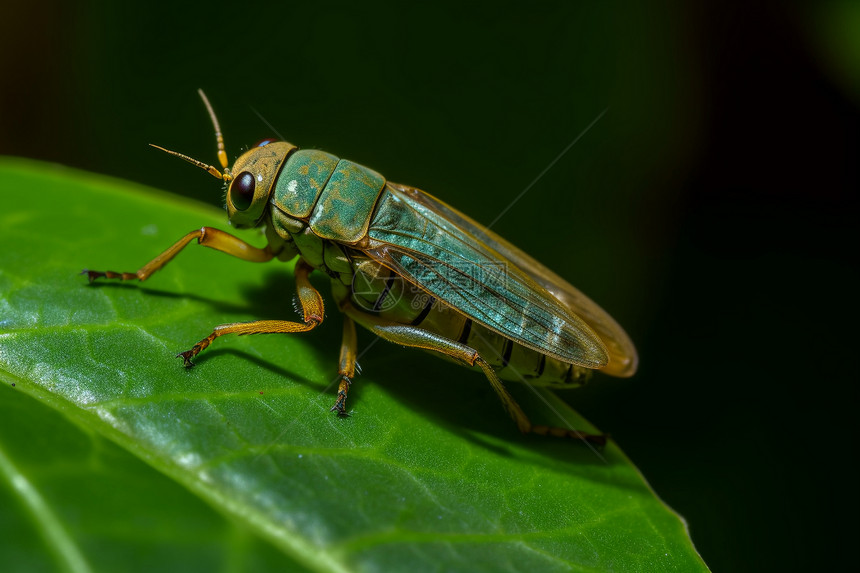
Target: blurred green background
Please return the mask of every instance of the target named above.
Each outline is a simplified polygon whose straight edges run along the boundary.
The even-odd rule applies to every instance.
[[[423,188],[488,225],[573,141],[570,149],[493,227],[605,306],[630,333],[640,350],[641,370],[634,379],[621,381],[598,376],[588,388],[566,396],[574,406],[617,440],[664,500],[688,519],[693,541],[714,571],[827,570],[852,556],[858,498],[847,468],[856,461],[857,433],[851,418],[857,405],[856,337],[858,141],[860,137],[860,6],[830,1],[803,8],[775,1],[683,3],[663,0],[645,6],[578,2],[469,5],[441,1],[425,7],[396,2],[327,4],[294,2],[169,4],[53,1],[42,3],[4,2],[4,32],[0,39],[0,154],[40,158],[136,181],[215,204],[222,202],[219,184],[203,173],[145,146],[151,142],[215,163],[212,130],[195,90],[204,87],[218,112],[230,155],[276,132],[299,146],[320,148],[375,168],[390,179]],[[416,353],[416,362],[450,377],[450,366]]]

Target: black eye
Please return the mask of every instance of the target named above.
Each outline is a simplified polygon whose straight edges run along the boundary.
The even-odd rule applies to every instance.
[[[235,178],[230,187],[230,200],[235,208],[240,211],[246,210],[251,204],[253,200],[255,187],[255,177],[250,172],[244,171]]]
[[[259,141],[253,146],[256,147],[261,147],[278,141],[277,139],[271,138],[267,138]]]

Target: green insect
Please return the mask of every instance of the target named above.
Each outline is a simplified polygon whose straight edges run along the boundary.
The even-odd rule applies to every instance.
[[[250,262],[298,259],[294,269],[303,321],[262,320],[216,326],[211,334],[180,355],[188,368],[193,358],[220,336],[307,332],[324,322],[324,302],[307,278],[314,269],[331,276],[333,297],[344,316],[337,399],[331,410],[346,416],[346,398],[356,371],[356,322],[382,338],[397,344],[427,350],[483,372],[521,432],[566,436],[602,444],[606,438],[570,429],[533,425],[502,383],[502,379],[551,388],[568,388],[583,384],[593,369],[621,378],[634,375],[638,360],[634,346],[622,328],[594,302],[525,253],[471,219],[419,189],[388,181],[375,171],[321,151],[300,149],[284,141],[265,140],[241,155],[229,169],[221,129],[206,95],[199,91],[215,128],[220,169],[181,154],[162,149],[203,169],[228,184],[226,207],[231,224],[239,229],[264,226],[267,245],[260,249],[218,229],[203,227],[189,233],[135,273],[84,271],[90,281],[100,278],[143,281],[162,268],[192,241]]]

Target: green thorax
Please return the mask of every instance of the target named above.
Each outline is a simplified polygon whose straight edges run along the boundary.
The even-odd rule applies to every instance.
[[[385,185],[385,178],[375,171],[318,150],[299,150],[291,155],[278,176],[271,201],[276,209],[290,218],[306,221],[312,232],[319,238],[346,244],[356,244],[365,237],[375,205]],[[276,222],[279,214],[273,212],[273,218]]]

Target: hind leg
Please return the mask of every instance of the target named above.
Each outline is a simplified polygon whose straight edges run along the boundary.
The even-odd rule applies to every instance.
[[[495,371],[483,357],[473,348],[414,326],[389,323],[361,314],[361,323],[382,338],[400,345],[434,351],[458,360],[470,366],[478,365],[483,371],[508,413],[523,433],[532,433],[577,439],[601,446],[606,443],[606,437],[602,435],[587,434],[573,429],[533,425],[519,405],[505,387]],[[348,306],[345,311],[350,311]]]

